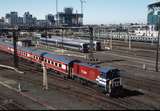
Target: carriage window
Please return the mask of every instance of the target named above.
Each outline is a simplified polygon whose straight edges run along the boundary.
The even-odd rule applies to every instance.
[[[59,67],[62,67],[61,63],[60,65],[59,63]]]
[[[56,66],[59,64],[55,63],[55,67]]]

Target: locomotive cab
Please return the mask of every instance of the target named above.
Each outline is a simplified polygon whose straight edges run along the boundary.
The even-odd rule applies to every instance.
[[[101,69],[101,70],[100,74],[96,80],[98,85],[98,86],[102,87],[105,91],[106,92],[110,95],[114,95],[118,93],[119,93],[119,91],[122,87],[121,79],[120,75],[120,71],[117,69],[112,69],[108,68],[110,69]]]
[[[82,43],[81,45],[81,49],[80,50],[84,53],[88,53],[89,49],[88,48],[88,44],[86,43]]]

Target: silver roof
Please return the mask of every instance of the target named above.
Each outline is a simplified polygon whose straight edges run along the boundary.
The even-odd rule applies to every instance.
[[[65,37],[63,37],[63,43],[73,44],[77,45],[88,44],[87,42],[78,41],[73,39],[69,39]],[[62,37],[56,36],[51,37],[53,38],[40,38],[40,40],[54,41],[57,42],[62,42]]]
[[[84,43],[83,44],[85,43],[88,44],[90,43],[90,40],[86,40],[82,39],[74,38],[63,37],[63,42],[67,43],[80,44]],[[60,42],[62,42],[62,37],[60,36],[52,36],[52,38],[47,38],[47,40],[55,41]],[[95,43],[99,41],[93,41],[93,43],[97,44]],[[46,40],[46,38],[41,39],[43,38],[40,39],[42,40]]]

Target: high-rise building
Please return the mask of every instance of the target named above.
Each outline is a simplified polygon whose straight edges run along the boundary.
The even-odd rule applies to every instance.
[[[18,13],[16,12],[11,12],[10,14],[6,14],[6,19],[7,23],[9,23],[11,25],[17,25],[18,19]]]
[[[73,12],[73,8],[64,8],[64,12],[59,12],[56,14],[56,18],[59,18],[57,19],[59,20],[55,21],[59,23],[59,25],[68,26],[79,26],[83,25],[83,14],[79,14],[78,12],[74,13]]]
[[[17,25],[18,23],[18,25],[22,25],[23,23],[23,17],[18,17]]]
[[[55,23],[54,15],[50,14],[49,14],[45,16],[45,19],[51,23],[51,25],[54,25]]]
[[[158,21],[158,16],[160,16],[160,12],[159,11],[157,12],[156,10],[156,12],[153,10],[148,13],[147,21],[148,25],[157,25]]]
[[[0,23],[4,23],[5,20],[3,16],[1,19],[0,17]]]
[[[36,25],[42,27],[47,27],[51,25],[49,21],[45,20],[37,20]]]
[[[33,20],[32,16],[29,12],[25,12],[23,18],[23,23],[26,25],[34,25],[34,18]]]

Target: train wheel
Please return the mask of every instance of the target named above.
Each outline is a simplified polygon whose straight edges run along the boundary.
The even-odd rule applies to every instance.
[[[65,76],[64,77],[63,75],[63,79],[66,80],[69,78]]]
[[[70,79],[72,80],[76,80],[76,78],[74,76]]]

